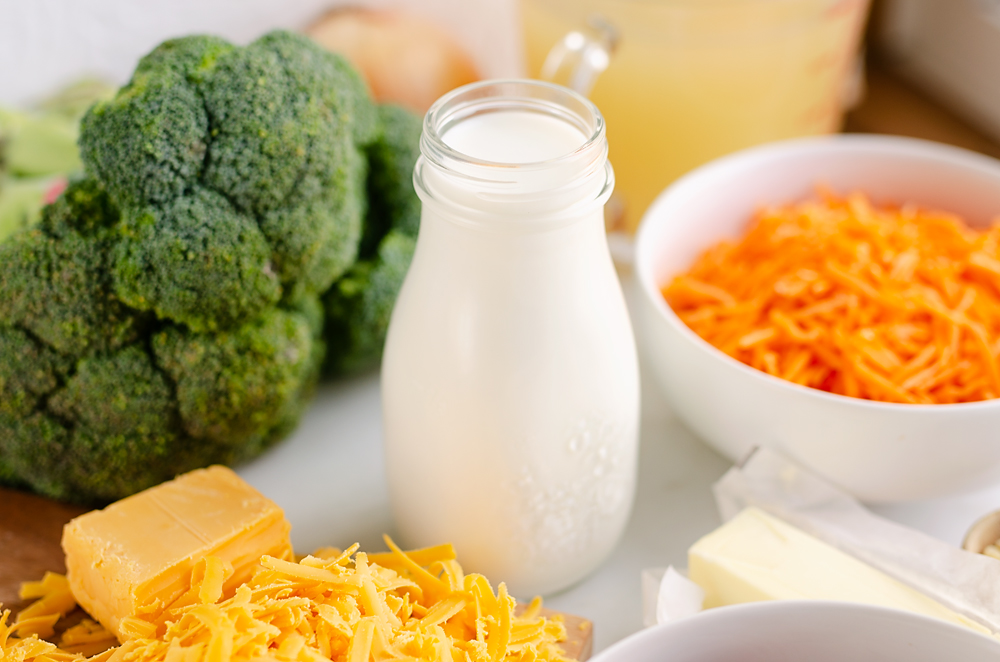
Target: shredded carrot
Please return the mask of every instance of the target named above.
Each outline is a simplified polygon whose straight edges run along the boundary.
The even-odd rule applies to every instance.
[[[661,289],[665,299],[688,326],[711,344],[752,367],[802,385],[844,395],[887,402],[935,404],[981,401],[1000,396],[1000,221],[987,230],[974,230],[953,214],[913,206],[875,207],[862,192],[842,198],[820,189],[818,199],[758,210],[745,236],[738,242],[723,241],[702,254],[688,273],[676,277]]]

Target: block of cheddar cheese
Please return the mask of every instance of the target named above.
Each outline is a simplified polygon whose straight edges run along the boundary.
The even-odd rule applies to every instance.
[[[689,549],[689,577],[705,591],[704,608],[773,599],[819,599],[855,602],[905,610],[944,620],[988,634],[986,628],[867,564],[775,517],[751,506],[723,526],[699,540]]]
[[[153,622],[191,588],[192,572],[201,560],[212,555],[232,567],[223,590],[229,592],[248,580],[263,554],[289,560],[292,556],[288,524],[281,509],[225,467],[215,466],[191,472],[112,504],[103,510],[89,512],[70,521],[65,527],[62,540],[70,586],[79,605],[123,641],[133,636],[121,628],[123,619]]]

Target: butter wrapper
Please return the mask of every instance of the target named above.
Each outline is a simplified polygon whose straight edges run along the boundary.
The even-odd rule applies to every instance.
[[[852,497],[773,450],[759,447],[743,464],[730,470],[713,488],[722,519],[727,522],[748,506],[756,506],[936,600],[947,607],[992,630],[994,634],[1000,633],[1000,561],[962,550],[923,533],[875,515]]]
[[[684,571],[679,571],[672,566],[665,568],[649,568],[643,570],[641,576],[643,599],[643,626],[648,627],[681,619],[701,611],[705,595],[704,590],[685,576]]]

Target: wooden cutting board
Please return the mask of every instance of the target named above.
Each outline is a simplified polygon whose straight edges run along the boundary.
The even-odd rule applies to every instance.
[[[16,491],[0,488],[0,604],[16,612],[23,606],[17,594],[22,581],[39,580],[46,571],[65,573],[64,557],[60,544],[63,526],[71,519],[87,510],[79,507],[63,504],[44,498]],[[561,645],[569,658],[582,661],[589,659],[592,652],[593,627],[590,621],[574,615],[562,614],[569,638]],[[550,618],[560,613],[543,608],[543,614]]]
[[[40,579],[46,571],[65,573],[64,557],[60,544],[63,525],[74,517],[86,511],[82,508],[68,505],[21,492],[0,488],[0,600],[6,608],[17,609],[19,605],[18,590],[21,582]]]

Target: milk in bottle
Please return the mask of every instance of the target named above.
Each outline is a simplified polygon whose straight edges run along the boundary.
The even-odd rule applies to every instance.
[[[477,83],[450,93],[433,107],[426,118],[414,183],[424,205],[415,255],[393,312],[383,361],[382,384],[385,448],[391,503],[399,533],[408,547],[454,542],[463,566],[506,585],[519,598],[556,591],[581,579],[610,554],[625,526],[635,490],[639,404],[638,368],[631,327],[605,238],[602,209],[613,187],[603,123],[595,106],[558,85],[527,81]]]

